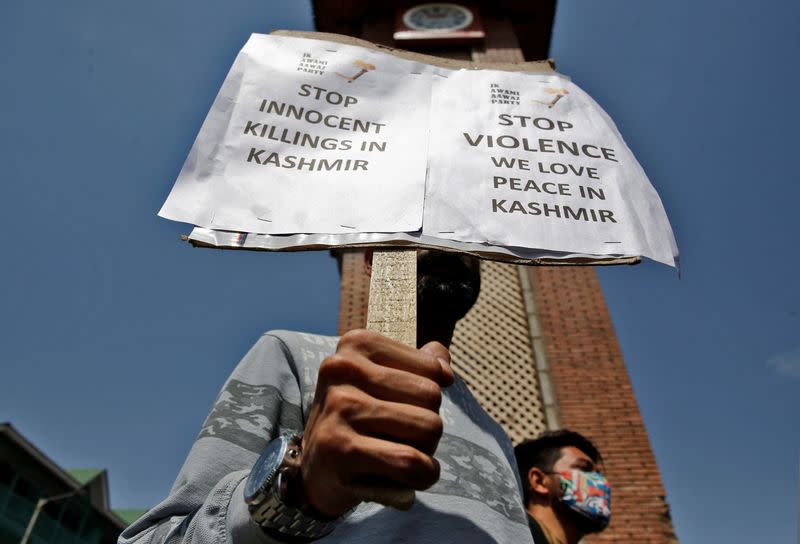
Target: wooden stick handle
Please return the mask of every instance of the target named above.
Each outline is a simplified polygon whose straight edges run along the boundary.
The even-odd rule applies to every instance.
[[[380,333],[390,338],[416,348],[416,299],[417,295],[416,250],[401,249],[399,250],[375,250],[373,256],[367,322],[367,329]]]
[[[377,250],[373,252],[372,270],[370,284],[367,324],[367,329],[380,333],[390,338],[416,348],[416,339],[417,261],[416,250],[400,249],[402,250]],[[375,487],[371,501],[400,510],[408,510],[413,504],[416,495],[413,489],[403,489],[380,485]]]

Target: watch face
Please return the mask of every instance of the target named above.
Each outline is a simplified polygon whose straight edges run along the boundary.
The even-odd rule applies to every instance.
[[[473,20],[472,12],[468,9],[457,4],[447,3],[431,3],[412,7],[403,16],[403,23],[408,27],[414,30],[437,31],[445,32],[459,30],[465,28],[471,24]]]
[[[278,470],[284,458],[288,444],[288,440],[284,437],[280,437],[271,441],[266,448],[253,467],[246,483],[244,493],[246,503],[254,500],[259,496],[262,489],[271,482]]]

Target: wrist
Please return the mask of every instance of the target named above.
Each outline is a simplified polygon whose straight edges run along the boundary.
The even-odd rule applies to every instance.
[[[269,443],[252,470],[245,487],[245,498],[252,520],[274,538],[287,542],[309,542],[325,536],[330,533],[343,518],[327,518],[316,511],[307,503],[300,470],[302,459],[301,437],[297,435],[282,435]]]

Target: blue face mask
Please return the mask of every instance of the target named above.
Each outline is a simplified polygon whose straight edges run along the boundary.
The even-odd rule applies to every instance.
[[[572,510],[586,518],[590,523],[595,532],[602,531],[609,524],[611,515],[610,507],[611,491],[609,484],[603,475],[598,472],[589,472],[573,469],[573,470],[558,472],[562,493],[560,501]]]

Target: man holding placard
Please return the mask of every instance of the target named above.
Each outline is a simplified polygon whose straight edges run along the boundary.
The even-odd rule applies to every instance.
[[[239,364],[223,388],[168,498],[123,533],[120,543],[205,542],[306,542],[322,538],[330,542],[531,542],[510,440],[450,368],[449,346],[455,325],[476,300],[480,282],[477,256],[523,263],[568,262],[636,262],[642,255],[677,266],[677,248],[657,194],[607,116],[586,94],[545,63],[503,71],[487,70],[337,41],[253,35],[233,64],[160,216],[195,225],[192,243],[235,249],[313,249],[369,245],[448,249],[472,255],[423,250],[379,251],[370,288],[369,331],[349,332],[339,339],[286,331],[266,333]]]
[[[168,497],[123,533],[120,543],[205,542],[303,542],[321,538],[326,542],[389,542],[393,541],[478,542],[531,542],[509,438],[477,402],[450,367],[448,347],[457,320],[465,314],[477,298],[480,281],[477,260],[469,256],[421,250],[418,259],[419,342],[418,350],[369,331],[353,331],[338,339],[284,331],[265,334],[240,363],[222,390]]]

